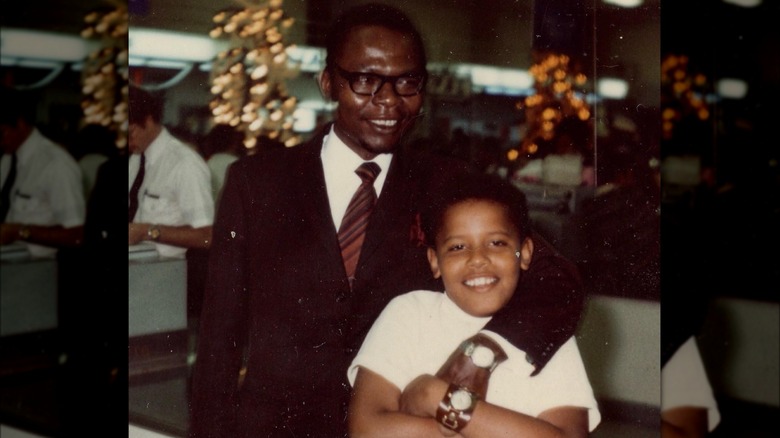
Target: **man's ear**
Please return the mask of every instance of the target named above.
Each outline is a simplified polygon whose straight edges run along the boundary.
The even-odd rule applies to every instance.
[[[318,78],[318,82],[320,89],[323,98],[332,100],[336,100],[333,95],[333,88],[332,79],[330,74],[327,68],[324,68],[319,74]]]
[[[427,256],[433,277],[437,279],[441,277],[441,273],[439,267],[438,258],[436,253],[434,249],[430,247],[427,250]]]
[[[519,251],[520,255],[519,258],[520,266],[522,270],[528,270],[532,259],[533,251],[534,247],[532,239],[529,237],[524,239],[524,240]]]

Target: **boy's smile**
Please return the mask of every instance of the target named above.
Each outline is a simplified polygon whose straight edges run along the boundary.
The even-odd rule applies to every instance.
[[[508,218],[505,209],[497,203],[481,200],[470,200],[450,206],[445,215],[441,231],[436,237],[436,249],[428,249],[428,257],[434,277],[442,277],[447,294],[462,310],[474,316],[490,316],[506,304],[514,293],[522,271],[526,270],[531,261],[532,243],[528,238],[521,244],[518,232]],[[520,256],[515,255],[519,249]]]

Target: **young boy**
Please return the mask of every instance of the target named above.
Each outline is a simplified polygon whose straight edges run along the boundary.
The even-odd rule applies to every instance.
[[[349,430],[352,437],[372,436],[409,437],[453,436],[474,437],[484,436],[585,437],[600,422],[600,415],[574,338],[569,339],[556,353],[540,374],[531,377],[534,367],[527,362],[525,354],[495,333],[483,332],[477,335],[494,313],[504,306],[515,293],[524,293],[521,280],[533,256],[526,202],[522,193],[509,183],[488,175],[471,174],[458,177],[432,201],[429,211],[423,213],[422,224],[428,246],[428,258],[433,275],[443,280],[445,292],[413,291],[393,299],[375,322],[347,373],[354,392],[349,409]],[[471,337],[462,344],[463,357],[491,376],[488,387],[458,387],[435,375],[443,363],[459,359],[449,356],[462,340]]]

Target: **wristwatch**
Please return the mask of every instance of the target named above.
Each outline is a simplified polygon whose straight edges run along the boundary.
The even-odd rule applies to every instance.
[[[147,236],[148,236],[150,240],[155,241],[159,240],[160,236],[160,230],[158,226],[156,225],[151,225],[148,230],[147,232]]]
[[[18,233],[18,238],[21,240],[26,240],[30,238],[30,229],[28,226],[24,225],[19,228]]]
[[[477,396],[467,389],[451,383],[437,409],[437,420],[444,426],[456,432],[458,432],[466,426],[470,420],[477,401]]]
[[[507,355],[499,345],[486,335],[478,334],[463,342],[462,347],[465,356],[470,357],[475,366],[486,369],[492,372],[499,364],[507,359]]]

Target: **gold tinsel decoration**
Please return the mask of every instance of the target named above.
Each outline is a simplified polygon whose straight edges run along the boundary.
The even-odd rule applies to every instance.
[[[537,152],[539,148],[537,143],[541,140],[548,141],[554,139],[556,126],[564,119],[568,117],[575,117],[584,121],[588,120],[591,114],[589,106],[582,96],[586,95],[582,89],[587,81],[587,76],[571,67],[569,55],[550,53],[544,56],[530,68],[530,72],[534,78],[534,94],[527,97],[516,105],[518,109],[524,109],[528,123],[528,129],[518,150],[510,150],[508,154],[510,161],[516,160],[521,154],[532,155]]]
[[[711,91],[711,84],[703,73],[690,73],[689,68],[689,58],[684,55],[671,54],[664,57],[661,66],[661,81],[662,135],[664,140],[672,139],[676,124],[688,116],[692,116],[701,121],[707,121],[710,117],[710,109],[706,99],[707,94]]]
[[[99,40],[101,47],[90,54],[84,63],[81,77],[83,98],[81,103],[84,124],[99,124],[107,127],[116,133],[116,146],[121,149],[127,147],[128,113],[128,14],[126,7],[121,5],[110,9],[101,9],[90,12],[84,17],[85,25],[81,33],[82,38]]]
[[[282,8],[282,0],[244,1],[244,7],[220,11],[212,18],[216,25],[209,35],[214,39],[223,38],[230,40],[230,48],[218,54],[212,66],[211,75],[211,92],[214,96],[209,106],[215,123],[229,125],[245,134],[244,145],[250,149],[256,148],[259,137],[265,137],[288,146],[293,146],[301,142],[301,138],[293,132],[293,116],[298,100],[287,93],[286,80],[298,75],[298,68],[289,65],[284,38],[294,22],[293,18],[287,16]]]

